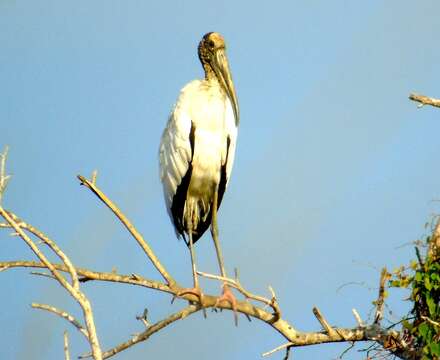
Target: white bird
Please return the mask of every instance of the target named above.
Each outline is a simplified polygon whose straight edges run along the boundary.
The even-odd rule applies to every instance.
[[[204,35],[198,46],[198,55],[205,72],[205,79],[191,81],[181,91],[162,136],[160,147],[160,174],[167,210],[175,229],[177,236],[184,238],[190,250],[194,283],[194,288],[185,290],[180,294],[191,293],[199,297],[202,303],[202,295],[198,283],[193,245],[200,238],[210,225],[222,277],[226,275],[218,239],[217,212],[230,178],[235,153],[237,133],[239,121],[239,108],[226,54],[224,38],[218,33],[212,32]],[[222,296],[219,300],[225,300],[235,307],[235,297],[224,283]]]

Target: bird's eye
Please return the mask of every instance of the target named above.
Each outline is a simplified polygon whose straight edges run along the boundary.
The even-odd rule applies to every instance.
[[[215,44],[213,40],[209,40],[208,43],[208,45],[212,50],[215,46]]]

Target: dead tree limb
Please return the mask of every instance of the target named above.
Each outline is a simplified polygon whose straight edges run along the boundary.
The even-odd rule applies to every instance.
[[[417,106],[421,107],[425,105],[428,105],[436,107],[440,107],[440,99],[433,98],[426,96],[413,93],[412,92],[409,96],[409,99],[413,101],[417,102],[420,104]]]

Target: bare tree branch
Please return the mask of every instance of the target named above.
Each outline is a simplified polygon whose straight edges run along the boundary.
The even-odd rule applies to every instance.
[[[440,107],[440,99],[437,99],[413,93],[412,92],[409,96],[409,99],[420,103],[418,107],[422,107],[424,105],[430,105],[436,107]]]
[[[434,229],[432,233],[432,238],[429,244],[428,252],[428,256],[434,258],[440,258],[440,217],[439,217],[434,227]]]
[[[290,342],[283,344],[269,351],[262,354],[263,357],[265,357],[273,354],[278,351],[288,348],[290,348],[292,345],[292,343]]]
[[[66,330],[64,333],[64,348],[65,360],[70,360],[69,345],[69,343],[68,334]]]
[[[376,324],[380,324],[380,323],[383,318],[383,310],[386,291],[385,293],[385,287],[386,281],[389,277],[389,275],[386,268],[383,268],[381,272],[381,273],[378,298],[376,301],[376,310],[374,323]]]
[[[121,283],[130,284],[149,288],[169,293],[174,294],[173,290],[167,285],[157,281],[146,279],[138,275],[122,275],[112,272],[97,272],[82,268],[76,268],[77,274],[82,277],[78,280],[81,282],[94,281],[101,281]],[[47,268],[42,262],[28,261],[9,261],[7,262],[0,262],[0,269],[5,270],[15,268]],[[66,266],[62,264],[52,264],[59,271],[67,272],[68,271]]]
[[[190,305],[187,307],[148,327],[146,330],[141,333],[136,335],[130,339],[103,353],[103,358],[105,359],[109,358],[122,351],[138,343],[146,340],[152,335],[171,324],[179,320],[183,319],[192,314],[202,309],[198,303],[197,305]]]
[[[253,294],[248,291],[243,287],[239,281],[238,276],[235,280],[228,278],[199,271],[197,271],[197,274],[204,277],[217,280],[223,281],[227,283],[234,288],[238,290],[241,294],[245,296],[245,298],[255,300],[261,302],[266,305],[272,307],[274,311],[274,317],[273,322],[277,321],[281,316],[281,311],[278,304],[275,294],[270,286],[269,288],[272,294],[272,299],[270,300],[261,296]]]
[[[79,285],[78,276],[75,268],[70,260],[54,241],[53,241],[46,235],[38,229],[27,223],[11,212],[7,211],[8,215],[16,222],[19,227],[28,231],[37,237],[51,249],[63,262],[66,266],[71,277],[72,281],[72,285],[74,289],[79,290]]]
[[[331,327],[320,311],[317,307],[313,307],[313,309],[312,310],[315,316],[322,326],[323,328],[328,334],[333,336],[336,335],[336,331]]]
[[[391,338],[397,346],[387,350],[403,359],[415,359],[414,352],[406,348],[399,332],[392,330],[381,328],[380,322],[383,317],[383,311],[385,295],[385,283],[388,275],[385,268],[382,272],[374,322],[370,325],[364,325],[358,313],[353,311],[359,325],[356,329],[332,327],[317,307],[313,308],[313,312],[325,331],[319,332],[301,332],[281,317],[281,312],[274,291],[269,287],[272,296],[271,299],[250,293],[241,284],[236,273],[236,279],[231,279],[200,272],[199,275],[209,278],[223,281],[238,290],[245,298],[233,306],[227,302],[218,302],[219,297],[205,294],[202,305],[199,297],[189,293],[179,297],[182,288],[166,270],[143,237],[120,210],[96,185],[96,175],[92,175],[92,182],[82,176],[78,176],[82,184],[92,191],[118,218],[127,229],[162,276],[166,283],[147,279],[135,274],[127,275],[92,271],[75,267],[61,249],[49,237],[0,206],[0,214],[6,221],[0,227],[11,228],[21,237],[37,256],[41,262],[29,261],[18,261],[0,262],[0,271],[20,267],[47,268],[50,272],[49,276],[57,280],[81,306],[85,322],[85,328],[70,314],[51,306],[43,304],[33,304],[34,307],[53,312],[71,322],[89,341],[92,352],[84,357],[92,356],[96,359],[108,358],[136,344],[146,340],[156,333],[177,321],[203,309],[212,308],[228,309],[263,321],[283,336],[288,342],[267,353],[267,355],[281,349],[286,349],[286,360],[289,356],[291,348],[333,342],[342,342],[371,341],[385,348]],[[109,281],[144,287],[165,292],[190,302],[187,307],[154,324],[150,325],[145,317],[141,319],[146,327],[145,331],[102,353],[96,332],[90,302],[80,290],[80,283],[90,281]],[[54,264],[49,261],[25,231],[42,240],[61,260],[62,264]],[[271,307],[272,313],[247,301],[254,300]],[[69,273],[72,281],[68,282],[62,273]],[[66,334],[65,341],[69,342]]]
[[[6,161],[8,153],[9,147],[5,146],[3,153],[0,153],[0,203],[1,205],[2,197],[6,189],[8,182],[9,181],[11,176],[6,174]]]
[[[78,289],[73,286],[67,281],[47,258],[38,248],[35,244],[5,209],[0,206],[0,214],[6,221],[18,234],[40,260],[50,271],[57,280],[79,304],[82,308],[85,321],[89,336],[89,342],[92,349],[93,356],[95,360],[102,360],[102,354],[97,335],[90,303],[86,296]]]
[[[78,179],[80,180],[81,184],[86,186],[89,189],[112,211],[118,218],[131,234],[135,239],[156,268],[163,277],[167,281],[168,285],[173,286],[175,283],[175,281],[162,264],[154,253],[150,246],[146,242],[143,237],[132,224],[128,219],[112,201],[100,190],[98,188],[95,183],[88,180],[84,177],[78,174]]]
[[[88,342],[89,340],[89,336],[87,331],[83,326],[75,317],[68,313],[55,307],[45,304],[33,303],[30,305],[34,308],[43,310],[54,313],[55,314],[70,322],[75,328],[77,328],[80,333],[85,337]]]
[[[364,327],[365,325],[362,320],[362,319],[359,314],[358,311],[354,308],[353,307],[352,312],[359,326],[360,327]]]
[[[275,329],[294,347],[334,342],[371,341],[383,341],[390,335],[397,336],[395,332],[385,330],[376,325],[366,326],[362,328],[347,329],[343,328],[335,328],[331,335],[326,332],[302,332],[298,331],[289,323],[283,319],[279,319],[275,322],[275,315],[267,312],[260,308],[251,304],[246,301],[237,301],[237,312],[259,319]],[[165,284],[144,279],[138,275],[134,278],[130,276],[111,273],[94,272],[89,270],[77,268],[78,274],[90,280],[118,282],[147,287],[167,292],[171,294],[176,294],[181,290],[178,286],[172,289]],[[179,312],[171,316],[172,321],[166,319],[152,326],[160,326],[160,328],[152,333],[148,332],[148,337],[143,333],[104,353],[104,357],[112,353],[117,347],[119,352],[140,342],[146,340],[154,333],[175,321],[183,318]],[[217,305],[218,297],[205,294],[203,308],[212,308],[216,306],[219,308],[232,310],[231,305],[226,302]],[[29,267],[44,267],[41,263],[20,261],[22,262],[0,262],[0,268]],[[193,295],[189,294],[182,297],[193,303],[190,313],[196,312],[200,310],[199,298]],[[54,265],[61,271],[67,271],[65,265]],[[151,331],[157,327],[147,328],[147,331]]]

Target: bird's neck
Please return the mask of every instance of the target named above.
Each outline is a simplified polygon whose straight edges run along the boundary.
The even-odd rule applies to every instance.
[[[213,81],[218,82],[218,80],[214,71],[210,65],[206,62],[202,62],[205,74],[205,78],[206,80],[211,82]]]

